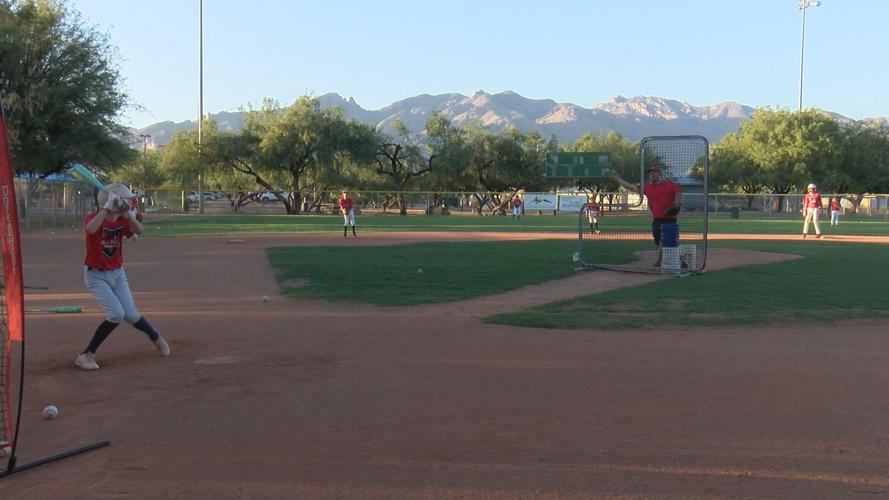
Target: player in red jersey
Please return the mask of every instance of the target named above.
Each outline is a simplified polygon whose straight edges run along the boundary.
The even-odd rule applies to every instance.
[[[521,214],[521,210],[523,203],[522,198],[517,194],[511,199],[512,215],[513,219],[520,219]]]
[[[171,350],[165,340],[136,309],[123,266],[123,239],[142,233],[143,227],[130,203],[133,194],[123,184],[110,184],[97,196],[102,209],[85,217],[85,241],[86,255],[84,265],[84,280],[87,287],[106,316],[105,320],[99,325],[86,349],[75,358],[75,365],[84,370],[97,370],[101,367],[95,362],[95,354],[101,344],[122,321],[126,321],[147,335],[162,356],[168,356]]]
[[[830,226],[837,226],[839,222],[839,218],[841,207],[841,201],[840,197],[835,195],[830,200],[829,207],[831,219],[830,220]]]
[[[338,201],[339,208],[344,217],[343,236],[347,237],[348,226],[351,226],[353,236],[357,237],[355,225],[355,219],[353,209],[353,201],[349,196],[348,190],[343,190],[340,198]]]
[[[655,243],[659,250],[658,257],[655,267],[659,267],[661,263],[661,225],[667,223],[676,223],[681,206],[682,194],[681,187],[669,180],[664,179],[661,166],[654,165],[645,170],[649,177],[649,183],[644,185],[644,194],[647,199],[652,218],[652,235]],[[641,189],[640,185],[628,183],[614,171],[608,176],[621,186],[629,190],[640,193]]]
[[[813,182],[807,185],[807,192],[803,199],[802,213],[804,217],[804,221],[802,237],[806,239],[810,222],[813,223],[816,234],[816,238],[822,238],[821,232],[818,219],[819,213],[823,206],[822,202],[821,195],[817,190],[817,186]]]

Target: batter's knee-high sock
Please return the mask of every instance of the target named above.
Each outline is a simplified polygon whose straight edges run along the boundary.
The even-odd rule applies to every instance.
[[[147,321],[144,317],[140,317],[140,319],[132,325],[139,330],[147,334],[150,340],[154,341],[158,339],[159,334]]]
[[[347,236],[348,226],[345,226],[344,224],[344,232],[343,236],[345,237]]]
[[[352,227],[352,232],[353,236],[357,236],[356,231],[356,229],[354,225]]]
[[[92,339],[83,353],[91,353],[95,354],[99,347],[113,330],[120,324],[104,320],[97,328]]]

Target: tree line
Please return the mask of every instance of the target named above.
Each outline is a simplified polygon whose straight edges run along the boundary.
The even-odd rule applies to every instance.
[[[274,193],[288,214],[300,213],[307,206],[318,207],[330,193],[345,188],[393,193],[383,204],[406,212],[402,192],[466,193],[475,198],[474,206],[500,212],[516,192],[555,189],[571,181],[547,179],[544,175],[545,154],[558,151],[610,152],[616,171],[631,181],[639,173],[639,144],[614,133],[581,135],[573,144],[560,144],[555,137],[542,137],[538,131],[521,132],[513,128],[494,133],[476,122],[459,126],[440,113],[433,114],[422,130],[409,130],[400,122],[389,135],[368,125],[345,119],[338,108],[322,109],[318,100],[304,95],[288,106],[266,99],[258,109],[248,108],[242,131],[219,130],[212,121],[204,121],[200,141],[196,131],[178,132],[162,149],[149,151],[130,148],[136,139],[119,122],[121,112],[131,106],[115,64],[116,53],[108,38],[82,22],[77,12],[54,0],[0,0],[0,90],[6,114],[15,171],[40,176],[61,171],[75,161],[102,169],[113,180],[145,188],[178,188],[196,186],[200,174],[208,190],[229,192],[234,209],[256,200],[257,191]],[[800,191],[808,182],[816,182],[823,192],[845,193],[856,205],[863,194],[889,192],[889,127],[861,121],[844,122],[816,110],[797,112],[760,108],[734,132],[711,146],[710,190],[719,192],[787,194]],[[600,191],[614,191],[617,186],[602,178],[588,187]]]

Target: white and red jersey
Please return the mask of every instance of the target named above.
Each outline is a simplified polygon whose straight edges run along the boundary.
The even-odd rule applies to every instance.
[[[644,185],[644,194],[648,201],[649,208],[654,219],[668,218],[665,213],[668,208],[674,204],[677,195],[682,193],[681,188],[675,183],[668,180],[663,180],[656,183]],[[637,185],[637,191],[640,186]]]
[[[839,211],[840,209],[840,201],[837,199],[833,199],[830,201],[830,205],[829,207],[831,211]]]
[[[347,214],[352,211],[353,205],[353,200],[349,197],[344,198],[340,198],[338,201],[339,208],[345,213]]]
[[[803,204],[804,208],[819,208],[823,207],[820,192],[814,191],[806,194],[803,199]]]
[[[113,270],[122,267],[123,261],[122,251],[124,238],[130,237],[134,234],[128,218],[122,217],[112,221],[105,219],[95,233],[91,234],[85,231],[85,246],[86,250],[85,265],[92,268],[106,270]],[[88,224],[94,217],[99,216],[96,212],[86,216],[84,224]]]

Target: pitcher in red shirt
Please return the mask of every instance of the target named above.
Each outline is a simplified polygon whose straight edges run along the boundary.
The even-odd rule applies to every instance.
[[[105,312],[106,318],[97,328],[86,349],[75,358],[75,365],[84,370],[98,370],[100,367],[95,360],[96,351],[108,336],[122,321],[126,321],[148,336],[162,356],[168,356],[171,350],[165,340],[136,309],[123,266],[123,240],[142,233],[143,227],[130,201],[133,195],[124,184],[108,184],[105,191],[99,193],[98,198],[101,209],[85,218],[85,239],[86,255],[84,265],[84,281],[100,308]]]
[[[661,246],[661,225],[667,223],[676,223],[681,206],[682,194],[681,187],[672,181],[663,179],[661,165],[654,165],[645,170],[649,177],[649,183],[644,185],[644,194],[647,199],[652,218],[652,235],[659,252],[655,267],[659,267],[662,261]],[[621,186],[629,190],[640,193],[641,189],[640,185],[628,183],[614,171],[608,176]]]
[[[821,232],[818,219],[819,213],[823,206],[821,196],[813,182],[807,185],[807,192],[803,199],[802,213],[804,216],[804,221],[802,237],[807,238],[810,222],[813,223],[816,234],[816,238],[822,238]]]
[[[343,236],[347,237],[348,226],[351,225],[353,237],[357,237],[355,225],[355,219],[353,209],[353,200],[350,198],[348,190],[343,190],[341,197],[338,201],[339,208],[344,217]]]

